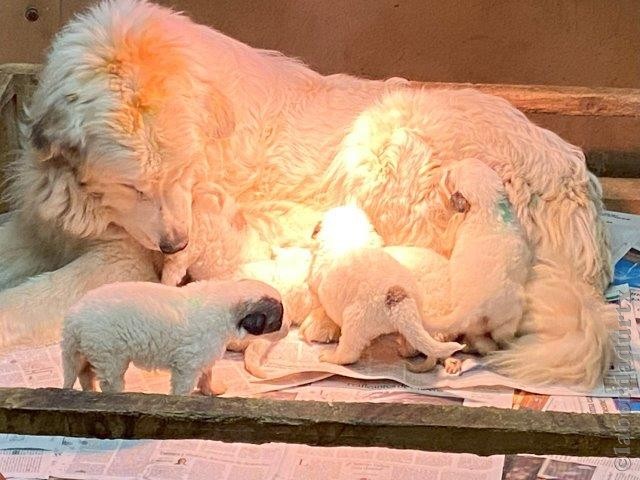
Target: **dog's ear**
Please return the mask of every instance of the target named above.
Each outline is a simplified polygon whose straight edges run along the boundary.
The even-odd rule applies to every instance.
[[[106,229],[108,222],[104,216],[100,207],[101,201],[99,196],[88,193],[78,180],[76,169],[58,156],[54,156],[47,161],[38,165],[38,182],[33,185],[34,189],[30,201],[34,203],[35,209],[42,220],[56,224],[65,231],[74,235],[82,237],[98,234]]]
[[[36,116],[32,118],[28,125],[27,134],[27,139],[38,154],[38,158],[42,161],[63,157],[69,161],[75,160],[82,145],[82,139],[83,133],[78,122],[72,119],[71,104],[78,100],[76,95],[66,95],[63,99],[53,103]]]

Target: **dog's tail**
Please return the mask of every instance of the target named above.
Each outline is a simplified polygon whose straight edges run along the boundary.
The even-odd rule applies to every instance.
[[[419,308],[415,300],[408,296],[402,287],[392,287],[387,294],[386,305],[389,310],[389,315],[393,323],[397,329],[414,348],[430,358],[431,361],[451,356],[455,352],[465,347],[457,342],[441,342],[435,339],[424,329],[422,319]]]
[[[568,266],[550,261],[538,261],[526,286],[526,308],[518,337],[508,349],[491,353],[487,359],[488,365],[500,373],[529,383],[544,384],[558,383],[569,384],[582,389],[591,389],[600,381],[610,364],[613,352],[609,330],[615,323],[615,310],[613,306],[607,305],[602,297],[582,279],[572,274]]]

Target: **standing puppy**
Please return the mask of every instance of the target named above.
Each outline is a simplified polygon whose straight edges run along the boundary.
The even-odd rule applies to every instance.
[[[376,234],[364,212],[354,207],[341,207],[329,211],[314,232],[317,244],[310,280],[310,287],[317,296],[326,315],[341,328],[341,334],[336,351],[322,354],[321,360],[339,364],[347,364],[356,362],[370,342],[381,335],[400,332],[412,346],[429,357],[432,368],[438,358],[445,358],[464,346],[454,342],[446,343],[435,341],[424,328],[422,321],[422,298],[418,286],[411,273],[384,251],[380,237]]]
[[[83,390],[94,390],[96,377],[103,392],[122,392],[124,385],[123,378],[130,362],[143,369],[169,369],[171,373],[171,394],[182,395],[190,393],[200,377],[198,385],[204,393],[223,393],[226,387],[221,383],[211,388],[211,367],[215,360],[221,358],[229,341],[250,335],[261,335],[279,330],[282,324],[283,308],[279,293],[267,284],[252,280],[218,282],[210,281],[197,282],[178,288],[143,282],[126,282],[107,285],[90,292],[68,312],[63,328],[62,351],[64,375],[64,388],[72,388],[78,377]]]

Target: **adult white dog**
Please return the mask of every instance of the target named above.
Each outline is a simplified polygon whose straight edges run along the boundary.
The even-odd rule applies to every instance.
[[[598,215],[602,207],[600,186],[586,169],[583,153],[551,132],[537,127],[504,100],[471,91],[407,91],[404,81],[369,81],[342,75],[323,76],[278,53],[254,49],[169,10],[143,1],[113,0],[101,4],[71,21],[55,39],[24,124],[24,147],[12,173],[9,194],[15,213],[0,229],[0,346],[58,339],[58,324],[66,309],[92,287],[119,280],[156,280],[163,252],[172,253],[186,247],[191,227],[191,185],[203,176],[222,185],[242,205],[261,213],[269,241],[280,243],[280,222],[299,226],[305,237],[316,220],[287,215],[299,205],[319,212],[344,203],[354,195],[388,244],[427,246],[446,252],[452,247],[440,235],[448,222],[448,213],[434,206],[438,166],[470,156],[483,160],[499,173],[538,258],[558,254],[562,269],[600,290],[611,276],[606,234]],[[548,372],[562,380],[562,368]],[[556,348],[561,365],[562,349]]]

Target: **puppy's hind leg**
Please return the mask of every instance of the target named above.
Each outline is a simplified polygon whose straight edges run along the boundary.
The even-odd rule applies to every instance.
[[[299,328],[299,333],[305,341],[310,342],[329,343],[337,341],[341,334],[341,330],[339,326],[328,317],[322,307],[318,307],[311,312],[308,317],[304,320]]]
[[[374,338],[379,335],[374,335],[372,328],[368,328],[367,321],[367,312],[363,305],[357,304],[353,304],[346,308],[343,314],[343,319],[342,332],[337,347],[334,351],[321,353],[319,359],[325,362],[343,365],[354,363],[360,358],[362,353]]]
[[[454,352],[462,349],[464,346],[456,342],[440,342],[436,340],[424,329],[419,311],[416,302],[411,298],[405,297],[397,303],[390,306],[388,312],[391,322],[413,347],[429,357],[433,357],[434,362],[441,358],[446,358],[452,355]]]

